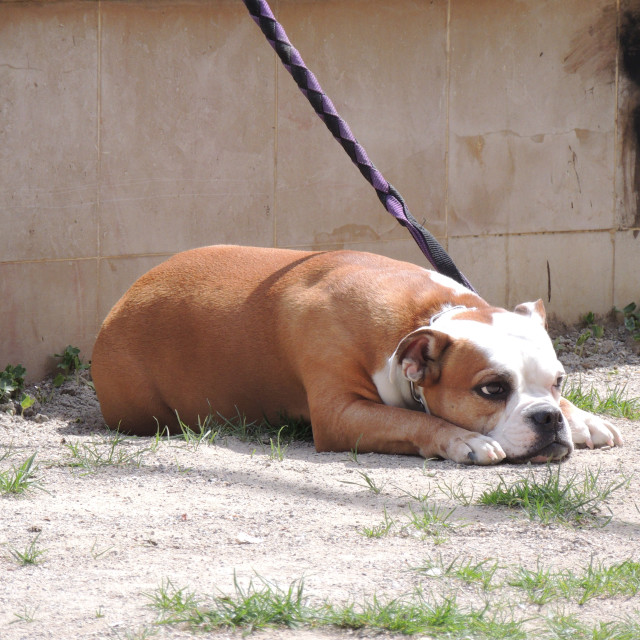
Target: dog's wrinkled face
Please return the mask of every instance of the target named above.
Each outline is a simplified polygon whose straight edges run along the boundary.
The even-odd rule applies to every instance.
[[[429,326],[413,332],[403,340],[389,362],[389,373],[394,386],[409,387],[409,407],[413,398],[421,401],[430,413],[471,431],[479,432],[496,440],[502,447],[509,461],[516,462],[527,461],[540,462],[563,459],[573,448],[570,430],[559,408],[560,394],[564,370],[556,355],[544,325],[544,309],[541,303],[527,303],[516,308],[516,313],[495,309],[473,310],[463,309],[446,313]],[[401,394],[405,399],[408,393],[405,389]]]

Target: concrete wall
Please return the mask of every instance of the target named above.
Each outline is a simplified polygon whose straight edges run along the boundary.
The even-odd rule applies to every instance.
[[[101,319],[136,277],[174,252],[205,244],[234,243],[324,249],[340,247],[367,250],[426,264],[407,232],[393,221],[284,71],[240,0],[122,2],[0,2],[0,364],[23,362],[33,379],[53,364],[49,355],[73,343],[88,357]],[[415,217],[425,221],[477,288],[489,301],[506,306],[542,296],[550,311],[572,322],[588,310],[599,312],[640,299],[636,143],[634,111],[639,103],[633,75],[634,2],[615,0],[274,0],[272,7],[287,33],[385,177],[401,192]]]

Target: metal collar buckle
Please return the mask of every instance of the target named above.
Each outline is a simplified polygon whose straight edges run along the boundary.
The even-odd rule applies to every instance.
[[[416,403],[420,404],[425,413],[429,413],[428,408],[424,400],[420,394],[416,391],[415,386],[413,381],[410,381],[410,387],[411,395],[413,399]]]

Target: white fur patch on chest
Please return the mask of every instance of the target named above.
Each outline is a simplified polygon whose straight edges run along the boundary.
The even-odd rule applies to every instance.
[[[372,378],[381,399],[385,405],[390,406],[415,410],[421,410],[424,408],[420,404],[413,399],[409,383],[406,379],[398,375],[398,368],[393,359],[393,355],[385,364],[383,368],[373,374]]]

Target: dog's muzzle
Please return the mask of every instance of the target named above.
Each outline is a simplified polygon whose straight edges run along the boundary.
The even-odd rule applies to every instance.
[[[528,461],[532,463],[543,463],[560,460],[567,457],[573,448],[567,435],[568,431],[562,411],[555,407],[550,406],[542,408],[536,408],[526,416],[533,429],[538,433],[541,447],[534,452],[532,456],[528,457]]]

